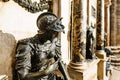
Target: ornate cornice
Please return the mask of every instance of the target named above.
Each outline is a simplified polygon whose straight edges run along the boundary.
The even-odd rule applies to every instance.
[[[39,0],[39,3],[35,2],[33,2],[30,0],[14,0],[14,1],[24,8],[26,9],[24,10],[27,10],[29,12],[34,13],[45,10],[45,9],[48,10],[49,8],[49,4],[47,3],[51,0]]]

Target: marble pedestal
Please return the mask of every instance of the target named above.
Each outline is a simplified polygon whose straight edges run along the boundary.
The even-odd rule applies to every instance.
[[[97,68],[99,60],[100,59],[95,59],[93,60],[84,62],[80,64],[78,64],[70,62],[67,69],[68,69],[68,73],[71,79],[72,80],[97,80]]]

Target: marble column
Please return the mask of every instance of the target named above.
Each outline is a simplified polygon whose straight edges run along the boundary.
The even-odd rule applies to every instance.
[[[110,46],[110,10],[111,0],[105,0],[105,31],[107,34],[108,35],[104,38],[106,39],[105,46]]]
[[[87,19],[87,4],[86,6],[87,2],[86,0],[72,0],[74,1],[73,4],[73,14],[72,18],[73,16],[73,21],[72,26],[73,24],[72,32],[73,30],[72,37],[72,55],[73,53],[72,58],[72,62],[76,63],[80,63],[84,61],[85,60],[86,52],[86,33]]]
[[[52,0],[52,7],[53,11],[51,11],[59,17],[61,17],[61,0]]]
[[[82,73],[80,72],[86,68],[85,64],[86,65],[87,64],[83,61],[85,61],[86,53],[86,34],[87,18],[87,0],[73,0],[72,19],[72,59],[68,66],[68,72],[70,76],[71,79],[74,80],[83,80],[83,75],[81,75]]]
[[[96,36],[96,54],[97,56],[100,60],[98,64],[98,80],[107,80],[105,79],[106,77],[106,69],[105,71],[106,66],[105,61],[106,57],[106,53],[104,51],[104,0],[97,0],[97,24],[96,29],[97,27]]]

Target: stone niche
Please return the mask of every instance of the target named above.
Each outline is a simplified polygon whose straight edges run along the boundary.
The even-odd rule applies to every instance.
[[[14,62],[15,60],[14,61],[15,57],[14,59],[15,53],[15,51],[16,41],[13,35],[12,35],[8,33],[4,33],[0,32],[0,75],[6,75],[7,76],[9,80],[13,80],[13,74],[14,66]]]

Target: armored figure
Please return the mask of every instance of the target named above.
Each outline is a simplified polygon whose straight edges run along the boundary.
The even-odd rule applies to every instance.
[[[60,32],[64,32],[64,27],[61,22],[61,19],[60,19],[55,15],[51,13],[47,12],[45,12],[40,15],[37,20],[37,24],[39,31],[38,29],[38,34],[37,34],[33,37],[21,40],[19,40],[16,49],[16,67],[17,73],[19,80],[68,80],[67,78],[67,74],[64,68],[64,66],[61,61],[60,42],[58,38],[59,31]],[[63,77],[59,77],[53,72],[57,69],[62,73]]]

